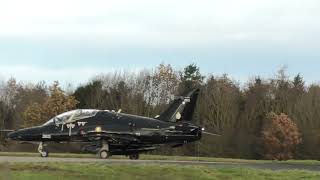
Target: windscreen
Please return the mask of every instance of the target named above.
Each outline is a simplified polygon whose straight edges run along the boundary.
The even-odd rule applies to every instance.
[[[70,123],[79,120],[88,118],[93,117],[100,111],[96,110],[88,110],[83,109],[79,110],[75,110],[63,113],[53,118],[43,125],[49,125],[53,123],[57,124],[61,124]]]

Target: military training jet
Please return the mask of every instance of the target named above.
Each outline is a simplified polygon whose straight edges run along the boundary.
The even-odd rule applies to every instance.
[[[98,157],[102,159],[106,159],[113,155],[125,155],[130,157],[130,159],[139,159],[139,154],[143,152],[152,151],[163,145],[169,145],[173,147],[178,147],[188,143],[200,140],[204,132],[204,128],[196,126],[190,123],[196,104],[199,90],[197,89],[175,99],[167,110],[160,115],[154,118],[143,117],[139,116],[121,113],[121,109],[118,112],[106,110],[75,110],[58,115],[47,122],[43,125],[15,131],[8,134],[8,139],[23,142],[33,142],[39,144],[38,151],[42,157],[48,157],[49,153],[47,149],[47,143],[52,142],[63,143],[67,142],[82,143],[90,143],[84,147],[85,151],[97,153]]]

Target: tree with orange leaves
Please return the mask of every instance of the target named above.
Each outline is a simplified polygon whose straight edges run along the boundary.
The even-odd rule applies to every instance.
[[[289,118],[286,114],[282,113],[278,115],[272,112],[267,115],[265,126],[264,124],[262,132],[262,136],[263,156],[264,158],[270,160],[279,160],[281,161],[286,160],[293,159],[297,147],[302,141],[301,135],[296,124]]]

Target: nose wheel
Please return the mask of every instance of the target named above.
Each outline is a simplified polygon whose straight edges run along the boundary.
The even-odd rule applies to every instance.
[[[42,158],[46,158],[49,157],[49,152],[48,151],[44,151],[40,153],[40,155]]]
[[[39,152],[41,157],[45,158],[49,157],[49,152],[45,147],[46,145],[42,142],[41,141],[38,148],[38,152]]]

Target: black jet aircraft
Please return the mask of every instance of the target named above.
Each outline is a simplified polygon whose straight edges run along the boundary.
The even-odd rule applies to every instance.
[[[42,157],[48,157],[49,153],[47,149],[47,143],[52,142],[62,143],[66,142],[85,143],[91,143],[85,146],[84,150],[97,153],[98,157],[105,159],[113,155],[125,155],[130,157],[130,159],[139,159],[139,154],[143,152],[152,151],[163,145],[170,145],[173,147],[178,147],[188,143],[200,140],[202,136],[204,129],[190,123],[196,104],[199,90],[194,90],[176,99],[171,104],[169,108],[160,115],[154,118],[144,117],[106,110],[87,110],[83,109],[70,111],[57,116],[40,126],[15,131],[8,134],[8,138],[15,141],[26,142],[33,142],[39,144],[38,151]]]

